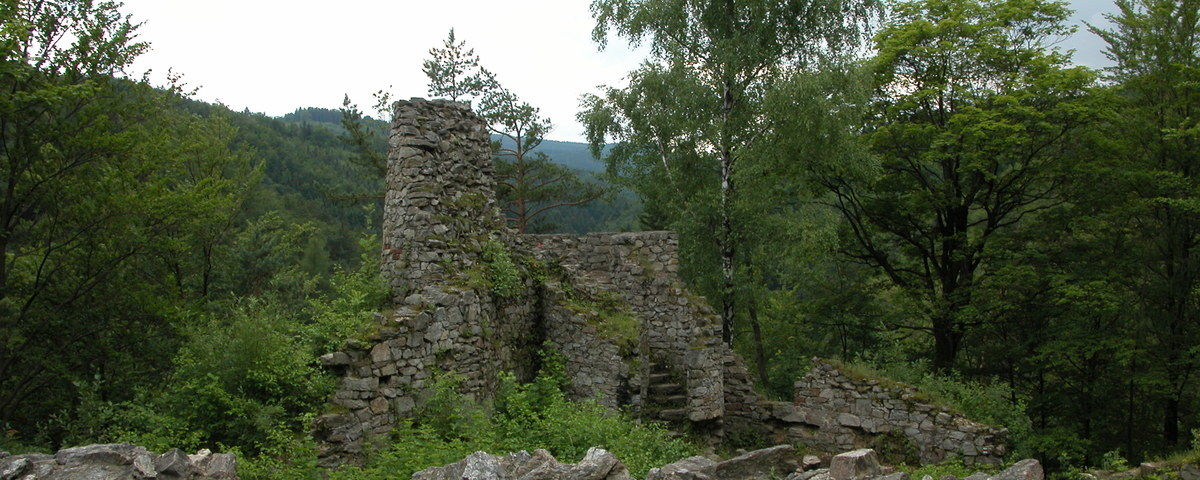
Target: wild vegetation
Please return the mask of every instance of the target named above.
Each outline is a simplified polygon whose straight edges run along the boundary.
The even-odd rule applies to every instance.
[[[543,140],[550,121],[500,85],[453,34],[425,65],[433,95],[472,101],[493,126],[506,211],[520,231],[670,229],[680,232],[684,276],[721,311],[727,340],[750,359],[766,395],[786,398],[813,356],[840,357],[853,371],[917,385],[932,401],[1011,430],[1018,456],[1036,456],[1060,473],[1156,458],[1195,462],[1200,415],[1200,0],[1118,0],[1108,27],[1093,27],[1114,66],[1101,72],[1078,66],[1055,42],[1070,31],[1067,6],[1055,0],[641,0],[595,0],[596,40],[647,42],[652,56],[624,84],[585,97],[579,114],[605,170],[582,171],[568,144]],[[316,358],[368,329],[388,301],[378,275],[378,225],[385,160],[384,122],[367,116],[348,100],[343,110],[304,109],[277,119],[196,101],[177,77],[160,86],[125,72],[147,46],[136,38],[138,23],[117,3],[98,0],[0,1],[0,416],[0,449],[17,452],[99,441],[133,441],[154,449],[203,447],[240,452],[244,478],[313,478],[318,472],[308,424],[325,406],[332,379],[317,369]],[[560,374],[550,366],[530,385],[509,381],[494,404],[479,405],[456,395],[448,371],[424,410],[358,468],[333,473],[333,478],[392,478],[484,448],[494,453],[541,447],[572,461],[592,445],[604,444],[637,473],[698,451],[654,424],[563,397]],[[638,325],[620,309],[586,298],[578,306],[607,313],[614,336],[636,335]],[[494,250],[490,286],[504,290],[504,251]],[[945,464],[921,472],[957,472]]]

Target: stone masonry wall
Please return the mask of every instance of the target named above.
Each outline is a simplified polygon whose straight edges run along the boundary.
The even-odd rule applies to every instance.
[[[357,458],[370,439],[384,437],[394,426],[396,419],[410,414],[420,401],[434,372],[452,372],[461,379],[464,393],[481,398],[490,397],[502,370],[527,378],[536,367],[535,350],[541,341],[535,313],[537,293],[530,279],[512,298],[503,298],[472,282],[483,261],[483,251],[491,245],[506,248],[510,236],[496,207],[486,125],[464,105],[452,102],[415,100],[397,102],[391,132],[383,233],[383,278],[391,289],[395,310],[379,317],[379,323],[370,335],[348,342],[344,350],[321,357],[322,363],[342,378],[330,401],[330,409],[314,423],[315,437],[321,442],[323,464],[332,465]]]
[[[490,138],[486,126],[466,105],[455,102],[414,100],[397,102],[390,131],[382,239],[384,260],[382,274],[397,304],[403,304],[410,293],[420,287],[444,283],[477,262],[484,243],[505,229],[504,221],[496,206],[494,168],[490,158]]]
[[[462,393],[485,401],[493,395],[503,371],[526,381],[540,368],[539,349],[548,344],[563,362],[572,398],[592,398],[606,405],[652,412],[667,421],[689,423],[717,442],[731,432],[752,432],[826,448],[849,448],[886,432],[902,432],[921,448],[922,460],[937,461],[954,452],[975,461],[990,461],[1001,450],[1002,434],[906,400],[822,366],[797,384],[797,403],[767,402],[757,396],[744,361],[721,341],[719,321],[712,308],[686,288],[678,273],[678,237],[670,232],[609,233],[585,235],[515,235],[497,208],[487,125],[465,105],[444,100],[397,101],[391,127],[383,231],[382,272],[395,308],[378,316],[373,331],[348,341],[343,350],[323,356],[320,362],[341,379],[325,412],[313,424],[323,466],[358,461],[374,439],[385,439],[398,420],[412,415],[422,402],[436,371],[455,374]],[[490,275],[499,255],[520,271],[518,284],[499,288]]]
[[[839,451],[865,447],[882,448],[897,448],[887,442],[905,441],[917,452],[921,463],[935,463],[957,456],[966,463],[999,464],[1006,451],[1007,431],[969,420],[961,415],[941,407],[922,402],[920,395],[914,387],[851,373],[827,361],[814,358],[815,367],[795,384],[795,403],[774,405],[775,419],[790,426],[787,431],[791,440],[831,451]]]
[[[357,459],[373,438],[383,438],[400,418],[410,415],[420,403],[434,372],[453,372],[461,380],[463,392],[484,400],[493,393],[501,372],[515,372],[519,378],[529,378],[538,366],[536,352],[547,340],[563,360],[574,398],[593,398],[610,406],[644,406],[651,364],[686,379],[686,421],[713,421],[751,411],[757,402],[742,362],[721,342],[716,317],[702,299],[688,293],[678,275],[677,238],[667,231],[617,234],[518,236],[508,229],[497,208],[486,126],[463,104],[415,99],[396,103],[391,132],[383,233],[383,279],[390,286],[395,309],[379,317],[376,330],[320,360],[342,380],[330,400],[330,409],[313,424],[325,466]],[[527,270],[520,289],[501,295],[477,281],[486,274],[487,249],[500,250],[526,264],[541,264],[541,276]]]
[[[649,361],[676,373],[684,379],[687,399],[687,421],[705,422],[719,419],[735,429],[762,422],[765,411],[753,390],[752,381],[743,362],[721,339],[719,318],[703,299],[689,291],[679,276],[678,237],[674,232],[653,232],[599,233],[579,236],[558,234],[528,236],[527,241],[540,259],[564,266],[574,286],[600,291],[615,292],[639,320],[641,327],[640,345]],[[645,372],[634,372],[634,388],[641,393],[632,399],[636,405],[644,397],[649,379]]]
[[[724,415],[723,376],[716,357],[723,353],[712,347],[720,344],[719,325],[710,307],[687,292],[678,275],[678,239],[672,232],[637,232],[633,233],[603,233],[579,236],[567,235],[532,235],[527,240],[540,259],[560,265],[565,269],[573,287],[593,291],[614,292],[639,320],[641,330],[638,344],[648,356],[649,362],[661,363],[687,378],[688,416],[691,421],[710,420]],[[638,373],[634,388],[641,392],[649,378],[644,371]]]

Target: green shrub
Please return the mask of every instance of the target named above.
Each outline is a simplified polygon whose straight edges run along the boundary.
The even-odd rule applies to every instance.
[[[328,478],[332,480],[385,480],[410,478],[413,473],[432,466],[439,466],[457,461],[479,449],[480,445],[474,442],[459,439],[447,440],[430,426],[415,426],[406,421],[395,429],[392,439],[386,448],[373,454],[366,465],[347,467],[331,472]]]
[[[1055,473],[1052,477],[1061,478],[1078,478],[1075,474],[1081,472],[1088,464],[1088,453],[1093,450],[1093,445],[1089,441],[1078,436],[1078,434],[1069,428],[1060,426],[1039,430],[1026,436],[1010,456],[1014,458],[1037,458],[1042,461],[1046,470]]]
[[[890,431],[874,437],[868,446],[876,451],[883,463],[892,465],[901,464],[920,464],[920,453],[918,447],[905,435],[901,432],[895,431]]]
[[[956,374],[945,375],[932,372],[925,362],[906,362],[893,359],[882,361],[878,359],[861,359],[856,362],[843,364],[847,373],[869,376],[888,382],[900,382],[916,387],[920,396],[918,400],[945,408],[979,422],[1008,429],[1010,441],[1018,450],[1032,433],[1032,423],[1026,413],[1024,401],[1013,402],[1014,395],[1008,385],[998,381],[984,382],[966,379]]]
[[[237,449],[230,450],[238,454],[238,474],[242,480],[285,480],[318,479],[322,478],[322,472],[317,465],[316,446],[311,438],[304,434],[296,434],[280,430],[271,431],[270,441],[254,455],[246,455]]]
[[[935,464],[920,466],[910,466],[906,464],[901,464],[898,469],[907,473],[911,479],[920,479],[927,475],[935,479],[940,479],[948,475],[951,475],[957,478],[964,478],[976,472],[993,473],[1000,471],[1001,469],[993,466],[979,465],[969,465],[965,464],[960,460],[955,459]]]
[[[407,478],[416,471],[457,461],[473,452],[482,450],[497,455],[523,450],[545,449],[564,462],[577,462],[591,446],[601,446],[613,453],[637,476],[644,476],[649,469],[698,453],[696,446],[669,436],[665,428],[656,423],[643,423],[629,415],[609,409],[591,401],[573,402],[568,400],[562,390],[561,366],[557,362],[547,361],[542,373],[529,384],[517,384],[510,375],[503,378],[492,408],[486,409],[455,393],[453,376],[444,376],[434,382],[431,395],[412,423],[397,428],[389,444],[372,455],[365,466],[341,469],[330,477],[336,480],[363,480]]]
[[[498,240],[492,239],[484,243],[482,253],[484,264],[486,279],[493,293],[501,298],[510,298],[519,294],[523,286],[521,271],[514,261],[506,246]]]
[[[313,299],[309,302],[312,314],[310,321],[304,324],[300,333],[305,343],[309,344],[317,355],[337,350],[347,339],[364,337],[377,326],[373,319],[388,303],[389,293],[379,274],[380,269],[379,242],[377,237],[370,235],[359,239],[361,253],[359,265],[355,269],[337,268],[329,279],[330,292],[322,297]]]
[[[275,312],[268,306],[250,300],[234,310],[228,323],[218,321],[194,330],[176,358],[175,371],[157,402],[167,411],[184,420],[198,431],[205,432],[204,439],[208,443],[240,446],[253,454],[270,444],[276,430],[299,431],[305,428],[307,415],[323,403],[333,383],[317,368],[312,350],[295,334],[295,321],[284,312]]]
[[[317,368],[311,347],[298,332],[298,320],[277,306],[253,298],[238,302],[220,315],[214,314],[188,331],[183,345],[173,360],[174,368],[170,375],[138,392],[134,400],[120,403],[105,402],[88,393],[93,389],[86,384],[80,386],[81,401],[73,417],[53,420],[67,425],[64,443],[86,443],[98,441],[129,441],[159,451],[171,448],[237,450],[250,457],[277,449],[280,440],[306,430],[313,411],[325,401],[333,382]]]

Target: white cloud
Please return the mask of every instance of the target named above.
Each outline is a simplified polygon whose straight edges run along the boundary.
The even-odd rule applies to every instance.
[[[393,93],[402,98],[425,95],[425,79],[419,68],[429,48],[439,45],[451,27],[477,51],[485,65],[496,73],[503,84],[543,111],[557,126],[549,138],[582,141],[583,131],[575,120],[579,96],[602,84],[616,84],[645,57],[645,49],[633,50],[619,40],[610,40],[609,49],[600,53],[590,38],[593,22],[588,7],[591,0],[417,0],[208,0],[201,2],[178,0],[125,0],[127,11],[144,24],[142,38],[152,43],[153,49],[137,62],[135,70],[153,69],[161,73],[171,67],[200,89],[200,99],[221,101],[231,107],[278,115],[306,106],[337,108],[347,93],[362,106],[371,105],[371,93],[391,84]],[[1062,45],[1079,50],[1079,62],[1098,67],[1100,41],[1089,33],[1080,33]],[[1112,9],[1109,0],[1074,0],[1078,21]]]
[[[362,105],[371,105],[370,93],[390,85],[398,98],[425,96],[425,79],[420,69],[429,48],[439,45],[451,27],[476,50],[487,67],[495,72],[503,84],[539,108],[558,126],[548,137],[580,141],[583,129],[574,121],[579,95],[593,91],[596,85],[617,83],[644,58],[644,51],[632,50],[620,42],[611,42],[607,51],[599,52],[590,37],[593,24],[588,8],[589,0],[511,0],[503,2],[472,0],[413,1],[347,0],[336,2],[309,0],[211,0],[201,3],[178,0],[126,0],[126,11],[145,23],[140,35],[154,47],[135,64],[135,71],[150,69],[161,72],[171,68],[183,74],[190,85],[200,87],[200,99],[223,102],[232,108],[281,115],[303,106],[339,107],[344,93]]]

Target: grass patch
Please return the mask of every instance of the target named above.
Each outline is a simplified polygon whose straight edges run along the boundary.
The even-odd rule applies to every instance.
[[[997,473],[1003,469],[999,466],[979,465],[969,465],[965,464],[960,460],[950,460],[940,463],[921,466],[911,466],[907,464],[900,464],[897,469],[908,474],[910,479],[920,479],[925,476],[929,476],[935,479],[940,479],[948,475],[952,475],[957,478],[964,478],[974,473],[979,472],[990,474]]]
[[[873,366],[862,363],[849,363],[834,359],[825,360],[834,365],[844,374],[853,379],[866,382],[871,381],[877,382],[879,386],[898,396],[907,394],[914,401],[934,406],[955,414],[963,415],[963,411],[949,399],[922,391],[916,386],[889,378],[886,374],[878,370]]]
[[[641,336],[643,327],[641,320],[632,312],[628,304],[621,299],[617,294],[610,292],[602,292],[589,296],[573,290],[567,290],[567,299],[563,306],[584,317],[602,336],[618,343],[622,348],[634,348]]]

